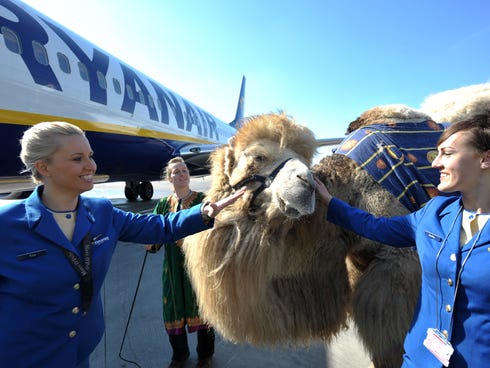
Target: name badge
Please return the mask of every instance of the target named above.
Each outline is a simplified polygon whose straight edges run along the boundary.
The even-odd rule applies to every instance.
[[[449,365],[449,360],[454,351],[454,349],[451,344],[441,332],[437,329],[431,328],[427,328],[427,336],[423,343],[426,348],[446,367],[450,366]]]
[[[426,230],[425,233],[428,237],[439,242],[443,241],[442,240],[442,238],[436,234],[433,233]]]
[[[22,261],[31,259],[46,255],[47,254],[47,250],[46,249],[43,249],[39,250],[27,253],[21,254],[16,257],[18,261]]]

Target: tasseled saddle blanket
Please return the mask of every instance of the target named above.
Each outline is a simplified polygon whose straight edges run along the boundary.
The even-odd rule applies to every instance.
[[[427,201],[439,194],[437,187],[439,180],[439,171],[430,166],[437,154],[436,143],[444,128],[443,125],[430,121],[420,122],[407,122],[391,123],[387,125],[380,124],[365,126],[353,132],[342,141],[335,153],[345,154],[369,172],[371,176],[387,190],[393,194],[406,208],[412,212],[424,206]]]

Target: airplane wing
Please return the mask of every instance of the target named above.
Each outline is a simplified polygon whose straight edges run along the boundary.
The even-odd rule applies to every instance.
[[[337,145],[341,143],[344,139],[345,138],[324,138],[320,139],[317,139],[317,146],[319,147],[324,146],[328,146]]]

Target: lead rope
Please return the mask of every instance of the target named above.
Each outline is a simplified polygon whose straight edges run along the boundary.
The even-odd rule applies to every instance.
[[[127,333],[130,321],[133,311],[136,299],[139,289],[141,280],[145,265],[148,253],[148,251],[146,251],[140,272],[136,288],[132,302],[130,310],[126,324],[124,334],[121,343],[118,355],[120,359],[124,361],[135,365],[140,368],[142,367],[137,363],[133,361],[127,359],[122,356],[122,353],[123,347]]]
[[[107,327],[106,322],[106,308],[107,304],[106,303],[106,290],[105,283],[104,281],[103,288],[103,301],[104,309],[103,307],[104,315],[104,323]],[[104,367],[107,368],[107,333],[105,330],[104,337]]]

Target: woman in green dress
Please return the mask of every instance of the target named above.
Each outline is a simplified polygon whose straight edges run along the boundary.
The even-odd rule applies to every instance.
[[[148,245],[147,250],[155,254],[163,245],[165,252],[164,257],[162,278],[163,284],[163,318],[173,353],[169,368],[182,367],[190,355],[187,338],[186,327],[189,333],[197,332],[197,346],[198,360],[197,367],[211,367],[215,336],[213,328],[204,323],[199,316],[199,312],[195,294],[184,266],[184,255],[181,247],[183,239],[173,243]],[[191,207],[202,202],[205,193],[190,190],[190,175],[184,160],[179,156],[169,161],[163,176],[172,184],[173,193],[161,199],[157,204],[154,210],[155,214],[164,214],[177,211]]]

